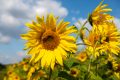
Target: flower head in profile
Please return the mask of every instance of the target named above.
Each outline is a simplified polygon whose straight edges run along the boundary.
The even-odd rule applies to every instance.
[[[113,10],[109,8],[105,8],[109,5],[106,4],[103,4],[103,2],[105,0],[102,0],[102,2],[97,6],[89,17],[89,21],[91,25],[95,25],[100,24],[106,21],[114,19],[112,18],[114,17],[108,14],[106,13]]]
[[[87,55],[85,51],[82,52],[81,52],[77,55],[77,59],[81,61],[82,62],[83,62],[87,59]]]
[[[37,16],[37,18],[36,16],[37,22],[28,23],[25,25],[31,29],[25,34],[22,34],[21,37],[26,40],[27,40],[26,45],[25,43],[26,48],[24,49],[29,49],[28,55],[29,54],[33,55],[32,56],[31,60],[29,61],[35,62],[35,63],[40,61],[41,62],[41,66],[43,67],[47,67],[50,66],[53,70],[55,63],[62,65],[63,65],[63,57],[67,57],[67,52],[65,51],[68,51],[74,53],[76,52],[76,49],[77,47],[75,43],[75,39],[74,37],[69,35],[70,34],[76,32],[76,31],[73,26],[68,27],[69,23],[70,22],[64,22],[62,19],[58,24],[57,18],[52,15],[54,14],[49,14],[45,20],[44,17],[41,18]]]
[[[86,44],[86,49],[88,53],[88,57],[90,55],[91,57],[91,55],[95,57],[99,56],[100,55],[99,51],[103,48],[102,47],[99,41],[100,41],[100,36],[96,31],[96,29],[95,31],[92,27],[92,30],[89,32],[88,37],[87,35],[84,39],[84,43]]]

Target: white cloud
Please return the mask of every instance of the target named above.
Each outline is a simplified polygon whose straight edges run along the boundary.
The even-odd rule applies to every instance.
[[[15,63],[21,61],[23,57],[24,58],[28,56],[29,55],[25,55],[27,54],[23,51],[17,51],[16,54],[12,55],[9,53],[10,54],[2,53],[0,51],[0,63],[6,64]]]
[[[116,25],[118,28],[119,30],[120,28],[120,19],[119,18],[115,18],[114,21]]]
[[[0,33],[0,43],[9,43],[11,39],[9,36],[2,35],[2,33]]]
[[[80,29],[87,19],[81,18],[79,18],[77,22],[74,23],[75,26],[79,29]],[[91,28],[91,26],[88,22],[85,26],[86,27],[89,29]]]
[[[22,26],[25,24],[24,23],[34,19],[36,15],[42,16],[47,14],[49,13],[53,13],[56,15],[54,16],[59,16],[63,17],[67,16],[68,12],[68,10],[64,7],[63,7],[61,3],[54,0],[0,0],[0,33],[4,36],[6,35],[11,38],[19,38],[19,34],[23,33],[24,32],[26,28]],[[1,37],[0,40],[2,39]]]
[[[15,27],[18,25],[19,25],[19,21],[13,16],[8,14],[2,14],[1,16],[0,23],[1,21],[1,26],[4,25],[6,27],[12,27],[10,28]]]
[[[77,20],[76,17],[72,17],[72,21],[76,21]]]
[[[42,15],[40,16],[45,15],[51,12],[55,14],[56,16],[60,16],[63,17],[67,16],[68,12],[66,8],[62,7],[61,3],[54,0],[55,1],[51,0],[52,1],[48,0],[41,0],[40,2],[39,0],[33,8],[34,12],[38,15]]]
[[[2,54],[0,57],[0,63],[5,64],[15,63],[21,60],[18,60],[18,57],[6,55],[3,55],[3,53],[0,53],[1,54]]]

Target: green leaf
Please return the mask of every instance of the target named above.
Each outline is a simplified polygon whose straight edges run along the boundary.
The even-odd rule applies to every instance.
[[[74,29],[78,31],[78,29],[74,24],[73,27],[74,25]]]
[[[91,77],[89,78],[92,80],[104,80],[98,75],[96,75],[92,72],[90,72]]]
[[[58,72],[59,70],[57,68],[53,70],[52,75],[53,80],[54,79],[58,77]]]
[[[58,76],[68,80],[75,80],[74,77],[70,76],[66,71],[60,71],[58,75]]]
[[[65,68],[66,67],[67,68],[71,68],[75,61],[75,59],[74,58],[70,58],[64,61]]]

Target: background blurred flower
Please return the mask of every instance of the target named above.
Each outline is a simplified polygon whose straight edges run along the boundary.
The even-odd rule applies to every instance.
[[[106,13],[113,10],[109,8],[105,8],[109,5],[105,4],[103,4],[103,2],[104,0],[101,1],[101,2],[95,9],[91,14],[89,18],[89,21],[91,25],[97,25],[103,23],[105,21],[112,20],[114,18],[110,15]]]
[[[84,62],[87,58],[87,56],[86,51],[84,51],[80,52],[79,55],[78,53],[76,58],[82,62]]]

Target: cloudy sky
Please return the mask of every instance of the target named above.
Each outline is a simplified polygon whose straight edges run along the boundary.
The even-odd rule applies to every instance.
[[[60,18],[64,18],[65,21],[70,21],[72,26],[74,24],[75,24],[79,27],[77,23],[77,22],[79,19],[82,23],[86,19],[89,13],[91,13],[94,8],[98,5],[101,0],[0,0],[0,63],[8,64],[9,63],[14,63],[19,61],[24,57],[26,56],[26,52],[24,50],[23,52],[24,45],[24,41],[20,39],[20,36],[18,36],[22,33],[25,33],[27,29],[24,25],[24,23],[29,22],[32,20],[34,20],[36,15],[42,16],[47,14],[50,13],[54,13],[55,16],[60,16]],[[119,29],[120,25],[120,5],[119,6],[120,0],[105,0],[104,3],[106,3],[110,6],[109,7],[113,9],[113,11],[109,13],[112,15],[115,16],[115,22]]]

